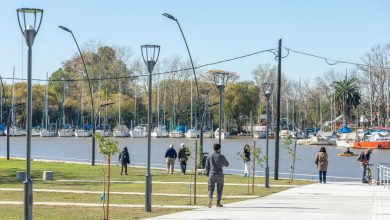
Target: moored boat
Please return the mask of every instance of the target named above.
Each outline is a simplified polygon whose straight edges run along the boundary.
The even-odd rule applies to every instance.
[[[147,137],[147,126],[143,126],[139,125],[140,126],[137,126],[132,130],[130,132],[131,137],[135,138],[146,137]]]
[[[198,131],[194,129],[190,129],[192,130],[188,130],[185,134],[186,138],[197,138],[198,136]],[[204,136],[204,131],[203,133],[203,138]]]
[[[116,137],[129,137],[130,135],[129,130],[126,125],[117,125],[113,130],[113,136]]]
[[[224,129],[222,129],[221,132],[221,139],[226,139],[230,137],[229,133]],[[217,128],[214,134],[215,138],[218,139],[219,139],[219,128]]]
[[[169,134],[165,127],[166,126],[157,126],[159,127],[155,127],[154,131],[151,133],[151,137],[157,137],[159,138],[168,137]]]
[[[180,138],[184,136],[184,134],[180,131],[174,130],[170,132],[169,133],[169,137],[174,138]]]

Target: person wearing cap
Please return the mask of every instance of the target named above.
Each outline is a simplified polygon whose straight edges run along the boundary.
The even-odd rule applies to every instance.
[[[221,145],[216,143],[213,147],[214,148],[214,152],[210,155],[208,157],[206,161],[205,173],[208,178],[208,195],[209,199],[208,204],[208,208],[211,208],[215,184],[217,185],[217,202],[216,207],[224,207],[221,203],[222,194],[224,183],[224,178],[223,167],[228,167],[229,163],[224,155],[221,154]]]
[[[186,168],[187,162],[190,156],[190,152],[188,148],[184,143],[181,143],[181,148],[179,150],[178,155],[178,159],[180,163],[182,175],[186,173]]]
[[[175,149],[174,148],[173,144],[170,144],[170,145],[165,154],[166,163],[167,169],[167,173],[173,174],[174,168],[174,164],[177,157],[177,153]]]
[[[362,183],[366,183],[368,182],[366,178],[367,167],[369,164],[370,157],[371,153],[372,153],[370,149],[366,149],[365,151],[362,151],[358,158],[358,162],[359,161],[363,171],[362,176]]]

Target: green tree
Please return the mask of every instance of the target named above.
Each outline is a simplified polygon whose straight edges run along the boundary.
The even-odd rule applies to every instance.
[[[333,88],[335,92],[335,98],[337,107],[343,112],[344,116],[344,124],[345,124],[349,121],[351,112],[352,112],[352,109],[359,105],[361,100],[360,90],[360,86],[358,82],[358,80],[356,76],[351,76],[353,77],[347,78],[346,76],[344,80],[334,81],[333,84]]]
[[[257,107],[259,102],[259,94],[260,92],[258,87],[252,82],[244,81],[245,82],[240,82],[228,84],[224,92],[223,109],[226,115],[230,118],[234,119],[237,123],[239,129],[240,131],[243,124],[245,118],[250,118],[250,112],[256,112]]]

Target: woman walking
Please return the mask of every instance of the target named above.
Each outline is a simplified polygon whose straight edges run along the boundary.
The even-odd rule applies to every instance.
[[[249,172],[250,158],[251,153],[250,152],[250,146],[247,144],[246,144],[243,149],[244,163],[244,175],[245,177],[249,176]]]
[[[127,164],[130,164],[130,159],[127,147],[124,147],[123,151],[119,154],[119,160],[121,164],[121,171],[120,175],[122,175],[123,171],[123,167],[125,170],[125,175],[128,175],[127,170]]]
[[[328,164],[328,155],[326,152],[326,151],[325,147],[321,147],[319,151],[316,156],[315,163],[319,172],[319,182],[322,183],[326,183],[326,176]]]

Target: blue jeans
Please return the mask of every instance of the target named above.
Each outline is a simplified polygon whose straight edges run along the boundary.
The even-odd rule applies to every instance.
[[[366,177],[367,168],[367,164],[365,162],[362,167],[363,171],[362,178],[362,183],[363,183],[367,182]]]
[[[184,175],[186,172],[186,161],[180,161],[181,171]]]
[[[319,182],[321,183],[323,183],[321,182],[326,183],[326,175],[327,171],[319,171]]]

